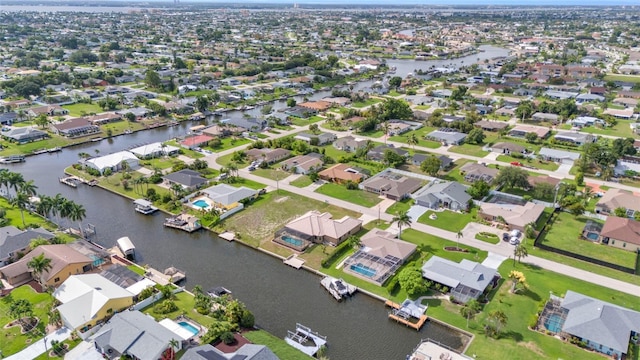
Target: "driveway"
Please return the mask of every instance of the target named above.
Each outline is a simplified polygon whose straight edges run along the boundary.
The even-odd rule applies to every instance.
[[[104,359],[100,352],[99,353],[92,343],[83,341],[65,355],[64,360],[102,360]]]
[[[507,259],[507,257],[491,252],[489,252],[487,257],[482,263],[482,265],[489,267],[493,269],[498,269],[502,263],[503,262]]]
[[[5,360],[14,360],[33,359],[51,349],[51,341],[55,340],[58,341],[64,341],[71,335],[71,331],[68,328],[64,327],[56,331],[48,334],[43,338],[30,345],[30,346],[15,354],[5,358]]]
[[[414,205],[408,210],[408,214],[412,221],[418,221],[419,218],[425,213],[429,210],[429,209],[423,206],[418,205]]]
[[[563,175],[563,177],[567,177],[565,176],[569,175],[569,172],[573,165],[573,163],[569,164],[561,164],[557,170],[556,169],[556,173]]]

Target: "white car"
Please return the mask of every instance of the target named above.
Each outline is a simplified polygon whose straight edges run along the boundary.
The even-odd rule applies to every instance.
[[[520,241],[517,237],[511,237],[511,239],[509,241],[510,244],[513,245],[517,245],[521,242]]]

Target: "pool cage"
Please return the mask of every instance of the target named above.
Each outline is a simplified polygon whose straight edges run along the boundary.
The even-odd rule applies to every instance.
[[[582,237],[587,240],[592,241],[596,241],[596,243],[599,239],[599,235],[602,229],[603,225],[594,221],[590,220],[588,220],[585,224],[585,225],[582,231]]]
[[[372,255],[362,250],[359,250],[346,260],[344,264],[344,269],[361,277],[363,277],[376,283],[382,285],[388,278],[394,274],[396,270],[400,267],[402,260],[396,257],[387,254],[384,258]],[[351,269],[351,265],[358,266],[358,264],[363,265],[376,272],[371,277],[365,276],[361,273],[355,272]]]
[[[566,319],[568,312],[569,311],[561,306],[562,298],[554,295],[550,295],[550,299],[546,303],[538,319],[537,330],[548,331],[554,334],[558,334],[562,333],[562,327]]]
[[[307,236],[290,231],[285,228],[276,231],[273,241],[277,243],[288,247],[300,252],[302,252],[308,247],[312,244],[312,240]]]

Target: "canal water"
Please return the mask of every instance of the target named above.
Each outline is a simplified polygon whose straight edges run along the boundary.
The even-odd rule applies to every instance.
[[[418,332],[390,320],[382,303],[362,294],[342,303],[337,303],[319,284],[319,278],[314,274],[285,266],[282,261],[237,243],[229,243],[206,231],[189,234],[163,227],[163,213],[145,216],[134,212],[131,201],[98,188],[82,186],[75,189],[58,183],[58,178],[63,176],[63,169],[77,161],[81,152],[92,154],[107,154],[134,146],[184,135],[193,124],[182,124],[172,127],[155,129],[65,149],[61,152],[29,157],[26,162],[7,166],[10,170],[22,173],[25,179],[35,181],[39,193],[50,195],[60,193],[65,197],[84,205],[87,216],[83,223],[92,223],[96,228],[95,242],[111,248],[119,237],[129,236],[137,247],[139,264],[148,264],[158,269],[175,266],[186,271],[188,275],[185,286],[190,289],[199,284],[205,289],[215,286],[223,286],[229,289],[253,311],[258,325],[281,338],[299,322],[329,337],[329,355],[333,359],[403,359],[423,338],[431,338],[458,349],[462,344],[459,336],[439,324],[430,322]],[[429,62],[416,62],[421,66],[430,67]],[[408,64],[407,68],[415,69],[416,64]],[[327,93],[312,96],[319,99]]]

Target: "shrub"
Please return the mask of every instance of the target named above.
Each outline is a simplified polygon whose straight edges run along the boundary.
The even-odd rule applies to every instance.
[[[235,340],[233,332],[227,331],[223,333],[220,336],[221,341],[225,344],[228,345],[232,344]]]
[[[350,249],[352,248],[351,244],[349,242],[345,241],[337,246],[335,249],[326,259],[322,260],[321,265],[322,267],[326,268],[330,267],[332,263],[343,255]]]
[[[153,306],[153,312],[157,314],[165,314],[178,310],[178,308],[174,301],[170,300],[165,300]]]
[[[398,281],[397,277],[394,276],[389,280],[387,285],[386,286],[387,292],[392,295],[397,293],[398,289]]]
[[[138,296],[138,299],[141,300],[148,298],[153,295],[155,291],[154,287],[151,287],[151,286],[142,290]]]

